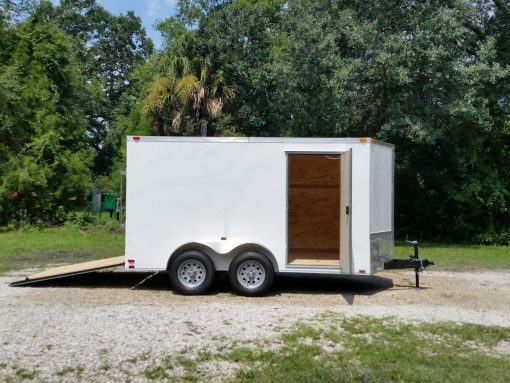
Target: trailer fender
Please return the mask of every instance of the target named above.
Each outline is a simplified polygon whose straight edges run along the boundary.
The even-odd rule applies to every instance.
[[[170,264],[174,256],[188,250],[196,250],[204,252],[212,261],[217,271],[227,271],[233,258],[239,254],[246,251],[256,251],[262,253],[269,259],[273,266],[275,272],[278,272],[278,264],[272,252],[262,245],[257,243],[235,240],[224,240],[220,241],[197,241],[183,244],[173,251],[168,260],[167,267],[167,271],[170,267]]]
[[[278,264],[274,255],[270,250],[260,244],[256,243],[244,243],[236,247],[228,254],[233,254],[232,258],[243,252],[248,251],[254,251],[259,252],[267,257],[273,266],[274,271],[277,272],[279,271]],[[230,261],[229,264],[230,267]]]

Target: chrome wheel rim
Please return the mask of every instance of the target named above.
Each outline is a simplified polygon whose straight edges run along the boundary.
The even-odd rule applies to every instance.
[[[239,283],[245,288],[249,289],[253,289],[257,288],[263,284],[266,278],[266,273],[264,267],[259,261],[249,260],[244,262],[238,267],[237,272],[237,278]]]
[[[189,259],[182,262],[179,266],[177,273],[178,279],[181,284],[185,286],[190,288],[194,288],[200,286],[205,281],[206,275],[206,269],[203,263],[196,259]]]

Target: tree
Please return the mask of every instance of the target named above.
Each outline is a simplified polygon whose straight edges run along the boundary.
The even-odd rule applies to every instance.
[[[235,97],[235,90],[233,86],[226,84],[222,69],[210,74],[211,65],[210,60],[207,56],[205,59],[197,61],[194,73],[185,74],[176,85],[176,90],[184,107],[192,110],[193,121],[199,125],[200,136],[206,136],[207,134],[209,121],[216,119],[222,112],[224,104],[229,102]]]
[[[181,123],[181,115],[183,107],[176,88],[177,81],[166,77],[162,77],[151,83],[147,97],[143,101],[141,111],[143,117],[148,117],[153,131],[158,135],[168,135],[179,132]]]
[[[76,43],[75,50],[78,61],[82,63],[82,72],[89,84],[88,89],[86,107],[86,113],[90,143],[96,152],[94,171],[99,174],[104,174],[109,170],[115,154],[109,145],[105,145],[109,130],[118,114],[127,114],[132,106],[123,96],[132,85],[129,76],[136,66],[143,64],[153,51],[152,41],[148,39],[139,19],[132,11],[124,15],[114,16],[98,5],[95,0],[62,0],[55,9],[52,19],[58,27],[74,38]]]
[[[280,112],[280,106],[275,100],[278,75],[273,69],[280,61],[285,41],[284,36],[278,33],[285,10],[285,2],[280,0],[266,0],[262,1],[208,2],[187,2],[187,8],[180,11],[190,23],[199,23],[194,44],[198,53],[208,55],[211,59],[211,66],[222,70],[227,82],[236,86],[236,99],[224,109],[224,115],[230,116],[233,130],[243,135],[254,136],[271,136],[288,135],[287,121],[281,123],[277,118]],[[192,14],[202,15],[193,19]],[[197,8],[202,10],[197,13]]]
[[[12,28],[16,44],[8,61],[1,72],[11,75],[7,78],[3,76],[0,85],[9,94],[0,107],[2,115],[0,131],[6,145],[2,153],[3,160],[0,166],[0,222],[4,223],[18,219],[51,221],[55,220],[61,212],[74,206],[88,190],[90,182],[90,153],[83,144],[86,127],[86,122],[79,95],[86,84],[75,61],[70,38],[48,22],[52,9],[51,4],[42,2],[30,17]]]
[[[235,97],[235,90],[233,86],[226,84],[222,71],[218,69],[217,73],[210,74],[210,61],[207,57],[202,60],[195,60],[191,62],[185,57],[174,58],[170,77],[161,77],[151,84],[149,92],[142,104],[142,113],[151,119],[151,123],[156,133],[164,135],[181,132],[183,126],[188,126],[187,131],[191,133],[198,129],[201,136],[206,136],[209,123],[220,116],[223,109],[224,104],[229,102]]]
[[[465,21],[476,18],[476,9],[463,1],[450,5],[440,2],[369,2],[353,3],[345,1],[321,2],[295,1],[290,3],[284,19],[282,33],[286,38],[283,60],[275,66],[280,81],[276,95],[283,124],[286,120],[294,135],[373,136],[397,144],[396,189],[396,223],[401,232],[439,239],[473,240],[489,233],[508,233],[507,209],[509,201],[508,167],[498,165],[508,161],[508,150],[502,143],[509,140],[501,119],[507,104],[508,64],[498,63],[493,36],[473,33],[473,25]]]
[[[138,18],[132,13],[113,17],[93,0],[62,0],[56,7],[45,1],[31,5],[29,0],[6,0],[2,2],[0,17],[0,196],[2,223],[25,208],[31,216],[54,220],[56,206],[68,206],[86,188],[91,160],[97,175],[121,168],[125,157],[124,142],[126,134],[184,134],[323,137],[371,136],[396,144],[396,226],[400,233],[442,240],[460,240],[507,244],[510,236],[510,146],[510,8],[504,0],[460,0],[416,2],[407,0],[358,2],[346,0],[313,1],[309,0],[180,0],[178,14],[157,24],[164,38],[163,49],[154,53]]]
[[[192,36],[192,45],[187,47],[194,57],[210,57],[213,70],[221,69],[227,82],[238,89],[235,102],[223,111],[243,134],[258,135],[329,136],[372,136],[396,144],[397,228],[408,234],[438,239],[508,241],[510,188],[509,169],[504,164],[509,162],[509,67],[506,54],[508,46],[508,5],[502,2],[452,0],[447,2],[380,1],[354,2],[345,0],[321,1],[297,0],[290,2],[264,0],[244,1],[182,0],[180,4],[179,23],[169,23],[175,32],[169,36]],[[189,33],[183,31],[181,24],[191,28]]]

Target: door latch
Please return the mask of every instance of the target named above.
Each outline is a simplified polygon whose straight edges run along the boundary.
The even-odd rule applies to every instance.
[[[350,213],[350,207],[348,206],[346,206],[345,212],[348,216]]]

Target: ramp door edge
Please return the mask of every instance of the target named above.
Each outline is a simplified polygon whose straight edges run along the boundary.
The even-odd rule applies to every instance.
[[[11,282],[9,286],[16,286],[25,285],[42,281],[86,273],[108,268],[124,265],[125,256],[121,256],[117,257],[108,258],[80,263],[61,266],[47,270],[27,276],[23,279]]]

